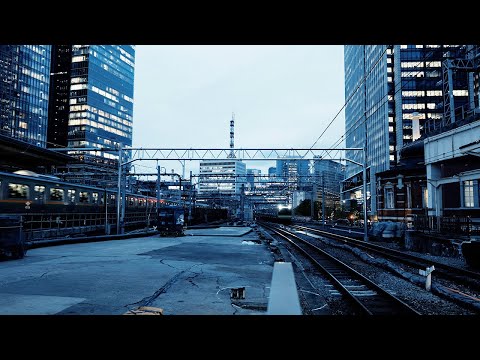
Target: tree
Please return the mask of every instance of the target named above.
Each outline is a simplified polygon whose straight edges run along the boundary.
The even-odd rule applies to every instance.
[[[303,200],[294,210],[295,215],[307,216],[311,216],[311,200],[309,199],[305,199],[307,200]],[[314,205],[314,213],[318,215],[319,209],[319,202],[315,200]]]

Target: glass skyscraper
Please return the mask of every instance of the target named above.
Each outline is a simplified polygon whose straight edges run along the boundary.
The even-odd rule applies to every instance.
[[[344,178],[344,174],[342,171],[342,165],[336,161],[328,160],[318,160],[314,162],[314,178],[317,185],[321,185],[324,180],[325,190],[335,194],[339,195],[341,183]]]
[[[288,188],[295,191],[297,187],[301,187],[306,185],[310,182],[308,178],[310,174],[310,160],[290,160],[287,158],[284,160],[276,160],[276,178],[288,182]]]
[[[114,148],[120,145],[131,146],[132,140],[135,47],[131,45],[62,45],[53,47],[52,64],[52,78],[55,85],[55,93],[51,95],[51,121],[49,135],[49,139],[58,146],[66,146],[74,148]],[[100,151],[80,152],[76,155],[73,151],[69,153],[78,156],[83,165],[73,167],[77,170],[82,169],[94,172],[102,168],[116,168],[118,156],[114,153]]]
[[[368,177],[375,185],[375,174],[390,169],[398,160],[398,154],[403,146],[421,137],[431,126],[440,121],[443,113],[442,61],[448,56],[458,56],[467,48],[460,45],[346,45],[344,49],[345,79],[345,96],[347,104],[345,109],[346,147],[367,147],[367,159]],[[361,185],[355,186],[361,178],[361,167],[349,163],[346,170],[346,177],[349,181],[347,197],[363,201]],[[454,82],[455,108],[465,105],[468,100],[468,86],[465,75],[458,74]],[[367,191],[367,198],[372,197],[368,205],[373,214],[376,210],[375,188],[373,184]],[[347,158],[363,163],[361,151],[350,151],[346,153]]]
[[[47,147],[47,135],[50,67],[51,45],[0,45],[0,134],[30,143],[43,148]]]

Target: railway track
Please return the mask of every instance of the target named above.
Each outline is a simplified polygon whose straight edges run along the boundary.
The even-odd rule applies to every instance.
[[[369,315],[420,315],[420,313],[369,279],[338,259],[316,246],[289,231],[264,223],[259,224],[274,233],[288,242],[311,261],[332,283],[336,290],[344,296],[351,304],[355,308],[356,314]]]
[[[480,290],[480,273],[464,269],[429,260],[424,258],[385,247],[375,244],[365,242],[365,241],[348,237],[309,227],[297,225],[292,225],[291,227],[298,230],[301,230],[336,240],[382,256],[419,269],[424,269],[433,265],[435,266],[435,275],[460,283],[476,290]]]

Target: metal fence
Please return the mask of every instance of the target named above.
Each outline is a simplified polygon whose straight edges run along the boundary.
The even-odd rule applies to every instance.
[[[477,218],[472,220],[469,216],[463,217],[442,217],[419,215],[414,216],[413,225],[415,230],[426,232],[439,232],[443,234],[462,236],[480,236],[480,222]]]

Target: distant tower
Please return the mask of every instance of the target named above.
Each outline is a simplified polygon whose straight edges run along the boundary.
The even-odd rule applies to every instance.
[[[235,116],[234,118],[234,114],[232,111],[232,118],[230,122],[230,148],[231,150],[229,155],[228,158],[235,158],[234,149],[234,122]]]

